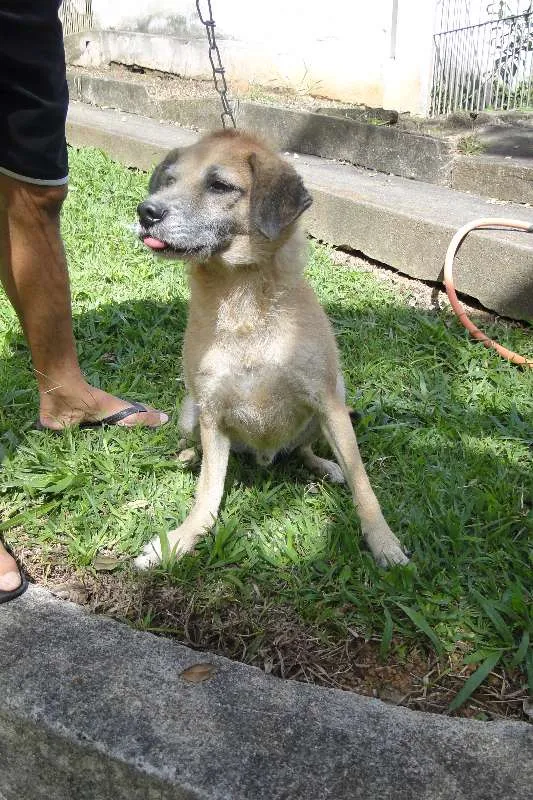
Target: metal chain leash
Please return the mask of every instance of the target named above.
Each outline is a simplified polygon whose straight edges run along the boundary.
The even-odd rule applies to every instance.
[[[205,26],[209,45],[209,58],[212,69],[215,88],[220,97],[223,109],[221,119],[223,128],[228,127],[228,120],[230,120],[233,128],[237,127],[233,112],[227,96],[228,89],[225,77],[225,72],[216,40],[215,31],[215,23],[213,19],[211,4],[211,0],[207,0],[209,15],[209,20],[202,15],[201,6],[201,0],[196,0],[196,7],[200,21]]]

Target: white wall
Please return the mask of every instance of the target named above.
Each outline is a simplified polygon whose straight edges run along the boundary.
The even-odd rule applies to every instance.
[[[229,82],[242,88],[254,83],[269,88],[278,86],[344,101],[396,108],[400,111],[425,112],[430,68],[435,0],[315,0],[269,0],[259,3],[252,0],[212,0],[213,13],[222,56]],[[139,34],[167,34],[185,39],[190,52],[194,51],[195,57],[177,60],[182,73],[195,77],[209,77],[210,73],[204,30],[198,20],[194,0],[93,0],[93,10],[97,28],[133,31]],[[171,42],[160,48],[154,47],[152,37],[148,37],[151,62],[142,65],[162,69],[168,68],[174,50],[181,45]],[[397,8],[397,28],[394,34],[393,17],[395,4]],[[135,59],[139,62],[139,44],[135,44]],[[207,1],[203,0],[202,7],[207,14]],[[133,41],[130,37],[126,46],[131,49]]]
[[[191,30],[199,32],[203,30],[199,23],[194,0],[92,0],[93,15],[97,29],[128,30],[149,33],[161,33],[173,35],[189,35]],[[227,5],[228,0],[217,1],[222,5]],[[213,0],[212,5],[216,5],[217,0]]]

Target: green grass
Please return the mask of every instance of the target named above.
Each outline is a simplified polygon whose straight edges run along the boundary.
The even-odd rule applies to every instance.
[[[382,638],[381,657],[398,657],[415,642],[436,652],[480,664],[479,681],[497,664],[522,669],[533,690],[532,519],[533,372],[518,369],[468,339],[463,329],[448,316],[418,310],[370,273],[331,267],[331,257],[323,247],[313,246],[308,275],[332,321],[342,353],[350,403],[363,414],[357,430],[362,453],[385,516],[412,554],[411,566],[381,572],[361,543],[355,512],[346,489],[320,483],[318,493],[308,492],[310,477],[300,465],[290,462],[266,471],[232,457],[226,485],[227,491],[216,530],[198,545],[198,553],[172,566],[171,580],[189,589],[210,615],[235,600],[245,610],[259,594],[266,604],[290,606],[303,622],[341,641],[349,629]],[[196,475],[183,470],[174,457],[179,433],[174,422],[157,431],[68,431],[59,437],[27,430],[37,413],[36,396],[27,352],[11,307],[0,303],[0,442],[4,463],[0,476],[0,527],[11,546],[34,546],[43,563],[60,555],[71,567],[88,569],[99,550],[111,551],[124,560],[138,552],[144,542],[184,519],[194,492]],[[122,396],[150,402],[174,414],[183,394],[180,351],[186,316],[187,288],[182,265],[154,259],[127,230],[146,185],[146,176],[118,166],[97,151],[71,153],[71,190],[62,221],[70,268],[76,332],[83,369],[93,383]],[[514,350],[533,356],[531,332],[502,323],[490,325],[487,332]]]

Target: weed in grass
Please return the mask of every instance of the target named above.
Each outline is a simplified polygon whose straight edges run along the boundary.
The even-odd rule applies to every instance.
[[[486,146],[480,138],[475,134],[470,134],[459,139],[457,143],[457,149],[459,153],[466,155],[477,155],[485,152]]]
[[[216,627],[224,619],[222,641],[245,642],[246,659],[258,659],[272,631],[250,628],[256,607],[277,610],[313,630],[324,651],[334,652],[356,632],[359,637],[381,639],[381,659],[398,664],[415,642],[457,664],[467,659],[473,674],[452,707],[456,708],[498,666],[521,671],[533,690],[532,609],[533,526],[532,509],[533,377],[469,340],[462,327],[448,316],[413,309],[371,273],[332,267],[331,255],[324,247],[312,246],[308,276],[332,320],[344,364],[349,404],[362,414],[356,429],[362,453],[386,516],[412,554],[412,566],[381,572],[361,544],[357,518],[345,488],[323,484],[308,493],[309,474],[291,460],[267,471],[236,457],[231,460],[222,512],[214,530],[198,546],[196,555],[186,557],[157,578],[184,593],[182,602]],[[157,430],[67,431],[60,436],[27,430],[38,409],[29,360],[12,308],[0,303],[0,444],[4,468],[0,473],[0,528],[13,547],[34,548],[33,565],[67,564],[71,570],[90,567],[101,550],[122,560],[135,555],[145,541],[182,521],[189,509],[197,478],[174,458],[179,434],[175,421]],[[93,383],[117,394],[175,412],[182,397],[181,348],[186,317],[187,287],[182,265],[152,258],[127,229],[145,189],[146,176],[122,168],[92,149],[71,156],[71,191],[63,217],[63,230],[71,272],[75,328],[83,369]],[[531,331],[499,322],[486,331],[512,349],[533,356]],[[146,629],[166,627],[165,616],[145,607],[137,623]]]

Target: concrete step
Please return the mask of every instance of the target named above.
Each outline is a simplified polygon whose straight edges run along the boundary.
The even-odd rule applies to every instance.
[[[415,278],[434,281],[440,280],[446,249],[456,229],[475,218],[492,216],[520,219],[533,225],[533,209],[513,204],[495,205],[489,200],[442,186],[410,180],[312,156],[286,154],[288,158],[302,175],[315,200],[305,217],[306,227],[314,237],[333,245],[357,251]],[[459,291],[478,300],[489,309],[517,319],[533,320],[533,235],[500,231],[471,233],[458,253],[455,265],[456,284]],[[93,145],[101,148],[127,165],[149,170],[171,147],[192,143],[200,135],[173,124],[158,122],[153,119],[73,102],[70,108],[67,129],[68,141],[75,146]]]
[[[449,184],[453,159],[452,145],[441,138],[403,130],[398,127],[377,126],[351,119],[331,116],[283,106],[243,100],[239,101],[236,115],[238,127],[264,137],[276,148],[347,161],[357,165],[432,183]],[[112,75],[93,74],[86,70],[71,69],[67,73],[71,99],[140,114],[177,123],[185,127],[203,131],[219,127],[221,110],[220,99],[211,85],[203,84],[199,97],[197,85],[185,92],[183,86],[169,78],[163,86],[158,79],[134,81]]]
[[[0,706],[0,797],[10,800],[292,800],[531,800],[533,728],[527,723],[502,721],[482,722],[412,711],[353,693],[282,680],[210,653],[198,653],[171,640],[138,631],[55,598],[43,589],[33,587],[21,598],[2,607],[0,630],[0,671],[3,697]],[[207,662],[205,681],[187,682],[187,669]]]
[[[523,204],[533,205],[533,157],[524,157],[506,156],[502,154],[492,155],[481,155],[456,157],[453,163],[451,185],[458,190],[473,193],[481,196]],[[533,131],[531,131],[531,148],[533,151]]]
[[[471,192],[480,196],[525,204],[533,202],[533,128],[529,119],[502,118],[492,123],[488,114],[473,130],[470,117],[454,123],[415,120],[401,115],[397,125],[371,125],[362,115],[361,109],[331,106],[298,107],[298,99],[291,107],[280,101],[256,102],[241,98],[235,110],[238,126],[267,138],[279,149],[344,161],[353,165]],[[71,99],[79,101],[173,122],[195,130],[209,130],[220,125],[220,101],[209,82],[185,80],[176,75],[161,75],[150,70],[135,75],[119,65],[101,67],[70,67],[67,72]],[[96,48],[104,62],[113,55],[103,44],[110,38],[117,41],[117,34],[109,32],[93,32],[89,43],[75,35],[67,48],[74,63],[80,60],[79,47],[83,49],[81,62],[88,57],[87,45]],[[483,149],[483,155],[458,155],[458,149],[465,138]]]

